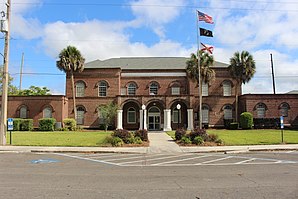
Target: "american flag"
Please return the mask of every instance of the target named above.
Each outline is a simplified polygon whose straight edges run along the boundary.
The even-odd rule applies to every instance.
[[[203,21],[207,23],[213,24],[214,23],[212,17],[202,12],[198,11],[197,10],[198,13],[199,21]]]

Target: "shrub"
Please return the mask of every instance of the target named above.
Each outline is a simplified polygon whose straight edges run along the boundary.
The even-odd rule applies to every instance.
[[[249,112],[243,112],[240,116],[240,125],[242,129],[251,129],[253,125],[253,115]]]
[[[216,142],[218,139],[218,135],[214,134],[209,134],[207,140],[205,141],[212,142]]]
[[[224,128],[226,129],[230,129],[230,124],[233,123],[233,119],[224,119]]]
[[[23,119],[18,118],[14,118],[13,121],[13,130],[16,131],[20,131],[21,120]]]
[[[112,133],[113,138],[114,137],[118,137],[122,139],[124,143],[128,144],[129,143],[129,139],[134,136],[133,135],[131,132],[130,132],[124,129],[118,129],[116,130]]]
[[[67,118],[63,120],[64,128],[66,128],[70,131],[75,131],[76,129],[76,120],[72,118]]]
[[[239,123],[235,122],[231,123],[230,122],[229,129],[233,130],[237,130],[239,127]]]
[[[123,146],[123,144],[124,144],[122,139],[118,137],[112,137],[110,141],[111,145],[115,147]]]
[[[182,144],[191,144],[192,142],[189,137],[185,136],[183,136],[180,141]]]
[[[177,140],[181,140],[182,137],[186,135],[186,131],[183,129],[177,129],[175,132],[175,139]]]
[[[140,130],[135,131],[134,136],[137,137],[141,138],[141,140],[146,142],[147,140],[148,142],[148,131],[144,129]]]
[[[141,138],[139,137],[132,137],[128,139],[130,145],[131,144],[142,144],[143,142]]]
[[[192,142],[194,144],[199,145],[203,143],[204,141],[202,137],[201,136],[197,136],[197,138],[196,136]]]
[[[54,131],[55,127],[56,120],[53,118],[41,118],[43,119],[39,119],[39,130],[42,131]]]
[[[20,129],[18,130],[23,131],[29,131],[33,130],[33,119],[21,119],[20,122],[21,120],[20,125]]]
[[[205,129],[202,129],[196,128],[190,132],[189,136],[191,140],[192,141],[193,141],[195,137],[200,136],[202,137],[205,142],[208,138],[208,134],[207,134]]]

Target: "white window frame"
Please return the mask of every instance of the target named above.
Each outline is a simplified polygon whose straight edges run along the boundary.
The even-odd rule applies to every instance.
[[[203,82],[202,85],[202,96],[209,96],[209,87],[208,83]]]
[[[82,82],[77,82],[76,85],[76,97],[84,97],[85,93],[85,84]]]
[[[265,104],[258,104],[256,108],[257,114],[257,118],[265,118],[266,116],[266,108]]]
[[[52,108],[50,107],[45,107],[43,110],[43,118],[52,118]]]
[[[286,117],[288,117],[289,105],[286,103],[282,103],[280,106],[280,115]]]
[[[76,121],[78,125],[82,125],[84,124],[85,114],[85,108],[81,106],[77,107],[77,112]]]
[[[202,123],[205,124],[209,124],[209,107],[207,106],[203,106],[202,109]]]
[[[180,95],[180,87],[176,86],[172,86],[174,87],[171,87],[171,91],[172,95]]]
[[[150,83],[149,89],[150,95],[157,95],[158,93],[159,86],[158,85],[156,82],[151,82],[153,83]]]
[[[233,109],[231,105],[226,105],[224,108],[224,119],[233,119]]]
[[[227,81],[224,81],[223,84],[223,96],[231,96],[232,94],[232,87],[231,82]]]
[[[107,86],[108,88],[107,82],[103,81],[100,81],[98,85],[98,96],[101,97],[106,97],[107,95]]]
[[[129,83],[127,87],[127,94],[130,95],[136,95],[136,93],[137,87],[135,83]]]
[[[128,108],[127,113],[127,123],[130,124],[135,124],[136,122],[136,111],[133,107],[129,107],[131,108]],[[131,117],[132,115],[132,119]]]
[[[27,107],[26,106],[22,106],[20,109],[20,118],[26,119],[27,117]]]

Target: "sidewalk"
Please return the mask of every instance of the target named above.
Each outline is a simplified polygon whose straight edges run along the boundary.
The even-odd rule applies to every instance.
[[[25,152],[39,152],[62,153],[139,153],[143,154],[150,153],[202,153],[215,152],[234,153],[254,151],[263,151],[286,150],[298,150],[298,144],[291,144],[269,145],[257,145],[235,146],[204,146],[186,147],[178,146],[170,136],[163,132],[150,132],[148,135],[150,142],[150,147],[58,147],[18,146],[0,146],[0,152],[14,152],[18,153]]]

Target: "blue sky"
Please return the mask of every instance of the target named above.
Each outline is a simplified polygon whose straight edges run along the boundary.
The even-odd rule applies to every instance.
[[[213,16],[215,23],[212,25],[200,22],[199,26],[212,30],[214,37],[210,38],[199,37],[202,42],[214,46],[214,56],[217,61],[228,63],[234,52],[238,51],[247,50],[253,55],[256,62],[257,72],[252,80],[247,84],[243,86],[243,93],[272,93],[272,87],[270,53],[273,53],[276,81],[276,93],[285,93],[292,90],[298,90],[298,25],[296,20],[298,16],[298,2],[293,1],[271,0],[150,0],[86,0],[82,1],[64,0],[12,0],[12,11],[9,72],[14,79],[14,85],[19,87],[20,69],[22,53],[25,55],[22,82],[22,89],[28,88],[32,85],[51,88],[51,94],[65,94],[65,74],[57,69],[55,63],[59,52],[68,45],[74,45],[81,51],[87,62],[98,59],[106,59],[114,57],[135,56],[182,56],[186,57],[197,50],[196,9]],[[0,0],[2,10],[6,10],[5,5],[6,0]],[[0,49],[3,49],[4,39],[0,44]]]

